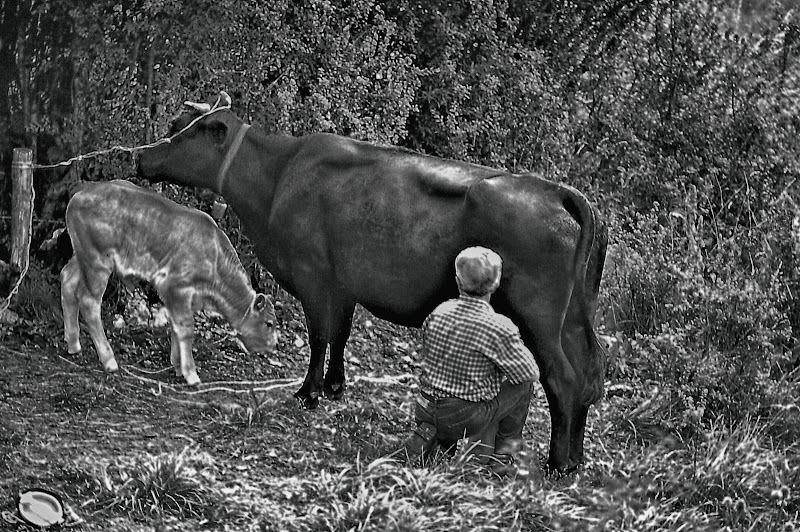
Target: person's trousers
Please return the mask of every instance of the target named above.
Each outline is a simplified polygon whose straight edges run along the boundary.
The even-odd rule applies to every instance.
[[[498,395],[490,401],[474,402],[452,397],[435,399],[424,394],[418,396],[415,411],[417,429],[406,445],[409,455],[422,453],[427,454],[438,444],[446,449],[452,447],[459,439],[466,438],[472,447],[472,452],[480,457],[482,462],[486,462],[492,454],[514,454],[522,448],[522,432],[527,418],[530,402],[533,395],[533,381],[514,385],[504,381]]]

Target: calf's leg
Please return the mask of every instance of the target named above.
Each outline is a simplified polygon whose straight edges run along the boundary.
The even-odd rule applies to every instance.
[[[75,354],[81,351],[79,323],[79,304],[76,295],[79,283],[81,283],[81,273],[77,259],[73,256],[61,271],[61,301],[64,326],[64,336],[67,348],[69,354]]]
[[[118,371],[118,364],[114,357],[114,354],[104,331],[101,316],[101,308],[102,298],[111,270],[97,269],[90,271],[83,269],[84,274],[77,287],[77,297],[82,315],[97,352],[100,362],[106,371],[113,372]]]
[[[192,355],[193,333],[193,324],[191,320],[179,319],[173,319],[172,324],[172,341],[178,344],[179,371],[185,380],[187,384],[194,386],[201,382],[196,370],[195,362]]]
[[[192,288],[178,287],[164,287],[161,296],[170,317],[171,331],[171,359],[174,368],[177,360],[180,373],[188,384],[194,386],[201,382],[196,370],[196,366],[192,354],[192,349],[194,329],[192,303],[194,292]]]
[[[170,351],[170,360],[176,376],[182,376],[180,344],[179,337],[172,324],[172,320],[170,320],[170,334],[171,338]]]

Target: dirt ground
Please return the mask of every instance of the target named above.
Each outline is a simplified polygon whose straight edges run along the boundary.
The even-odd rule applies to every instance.
[[[314,411],[300,409],[292,395],[299,386],[309,357],[301,315],[295,303],[287,299],[277,310],[282,334],[278,352],[268,357],[249,357],[237,348],[224,323],[200,317],[194,353],[202,383],[196,390],[185,386],[169,369],[167,328],[106,326],[121,368],[117,375],[103,373],[88,336],[82,335],[83,352],[68,356],[58,322],[20,324],[0,337],[0,513],[0,530],[26,530],[14,519],[18,494],[30,488],[44,488],[60,495],[71,511],[67,524],[50,530],[273,530],[274,516],[301,513],[314,502],[290,491],[291,480],[335,473],[359,460],[370,461],[396,449],[410,428],[418,332],[381,322],[359,308],[347,352],[348,390],[343,401],[325,401]],[[106,476],[122,464],[164,454],[188,451],[209,458],[206,472],[235,508],[221,510],[212,517],[184,519],[167,523],[143,518],[109,501]],[[541,394],[529,421],[530,439],[545,447],[549,421]]]

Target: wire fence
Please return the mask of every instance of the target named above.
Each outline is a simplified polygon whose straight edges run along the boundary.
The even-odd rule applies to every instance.
[[[131,147],[116,145],[106,149],[96,150],[83,154],[78,155],[63,161],[51,164],[38,164],[34,163],[29,166],[33,169],[48,169],[71,165],[72,163],[94,158],[104,155],[117,152],[133,153],[158,146],[162,144],[169,143],[174,139],[188,130],[199,121],[209,115],[223,110],[230,109],[230,98],[222,91],[216,102],[176,133],[147,144]],[[18,291],[28,271],[28,263],[31,261],[27,261],[12,289],[0,305],[0,317],[4,314],[10,305],[12,298]],[[33,210],[35,195],[32,188],[32,194],[29,208]],[[33,229],[33,217],[31,215],[29,231]],[[196,104],[191,104],[195,109],[200,107]]]

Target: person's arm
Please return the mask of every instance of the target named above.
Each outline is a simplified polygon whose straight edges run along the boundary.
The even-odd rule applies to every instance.
[[[508,324],[512,326],[498,333],[497,340],[497,348],[495,352],[488,355],[512,384],[517,384],[530,381],[539,381],[540,371],[532,353],[524,344],[515,325]]]

